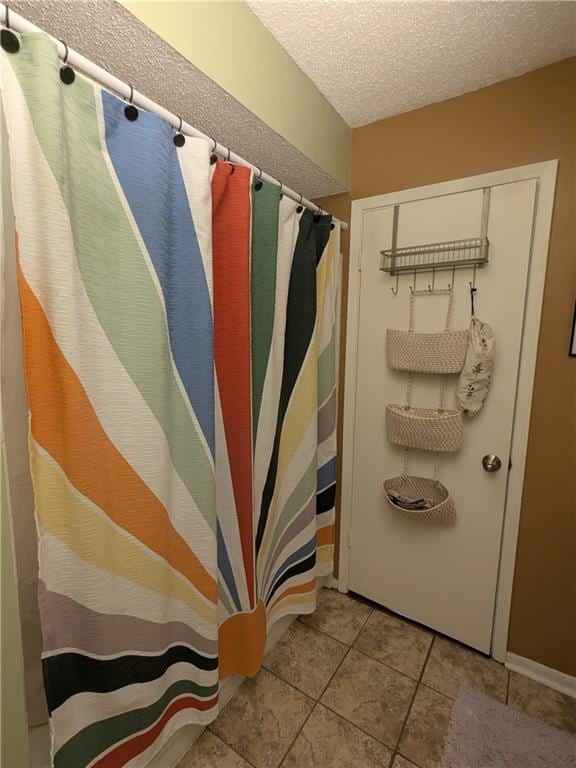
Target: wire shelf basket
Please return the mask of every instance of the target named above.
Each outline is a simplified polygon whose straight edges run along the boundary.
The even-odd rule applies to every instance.
[[[481,267],[488,263],[489,242],[487,237],[463,239],[384,250],[380,252],[382,256],[380,269],[393,275],[404,272],[439,270],[473,266]]]

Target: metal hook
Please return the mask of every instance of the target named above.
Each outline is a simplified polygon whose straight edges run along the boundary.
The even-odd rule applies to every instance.
[[[474,287],[472,282],[469,282],[470,295],[471,307],[471,314],[473,318],[475,316],[474,297],[475,292],[476,294],[477,289]]]
[[[229,148],[225,148],[227,149],[227,155],[226,162],[230,162],[231,152]]]
[[[453,266],[452,269],[452,279],[451,283],[449,283],[448,287],[448,291],[453,291],[455,279],[455,266]]]
[[[416,275],[417,271],[415,269],[414,272],[413,284],[414,285],[410,286],[410,291],[413,295],[416,291]]]
[[[432,271],[432,285],[428,284],[428,289],[431,293],[434,291],[435,285],[435,268],[433,268]]]
[[[263,172],[261,168],[260,167],[256,167],[258,168],[258,174],[257,179],[260,180],[261,180],[262,174]]]
[[[183,123],[181,116],[177,115],[177,116],[179,120],[179,125],[177,129],[177,133],[181,133],[181,131]]]
[[[133,99],[133,95],[134,91],[133,86],[130,84],[128,84],[130,89],[130,95],[128,100],[129,104],[132,104]]]
[[[5,19],[5,25],[7,30],[10,30],[10,22],[9,17],[10,7],[8,2],[6,2],[5,5],[6,12]]]
[[[473,274],[472,287],[475,291],[476,289],[476,274],[477,266],[478,265],[474,264],[473,269]]]
[[[69,49],[67,44],[63,39],[59,39],[59,41],[63,44],[65,48],[65,52],[64,56],[62,60],[63,65],[67,65],[66,64],[68,60],[69,53]]]
[[[398,295],[399,283],[399,273],[400,272],[396,271],[396,283],[395,288],[391,285],[391,290],[394,296]]]

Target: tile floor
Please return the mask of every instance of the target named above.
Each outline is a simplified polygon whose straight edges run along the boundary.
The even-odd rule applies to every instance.
[[[254,679],[245,682],[217,719],[180,762],[179,768],[378,768],[440,768],[453,700],[461,684],[473,687],[555,727],[576,733],[576,701],[519,675],[509,672],[500,664],[458,644],[390,614],[358,598],[343,595],[334,590],[322,590],[316,613],[296,620],[265,660],[262,669]]]

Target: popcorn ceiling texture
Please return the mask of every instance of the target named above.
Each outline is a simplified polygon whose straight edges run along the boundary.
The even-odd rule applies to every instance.
[[[576,2],[401,2],[338,0],[312,3],[270,0],[247,0],[253,11],[350,126],[356,127],[459,95],[574,55],[576,51]]]
[[[309,199],[345,191],[344,187],[247,109],[121,6],[109,0],[12,0],[11,8],[45,31],[65,41],[72,48],[120,79],[133,85],[135,89],[239,154]]]

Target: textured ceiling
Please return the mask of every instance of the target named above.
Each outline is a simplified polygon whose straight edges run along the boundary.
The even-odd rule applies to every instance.
[[[295,2],[291,0],[248,0],[250,7],[349,125],[355,127],[468,92],[576,54],[576,2],[545,2],[469,1],[449,2],[332,0],[315,2]]]
[[[345,191],[342,186],[184,58],[125,9],[111,0],[12,0],[10,7],[47,32],[66,41],[69,46],[172,112],[266,171],[306,197],[313,198]]]

